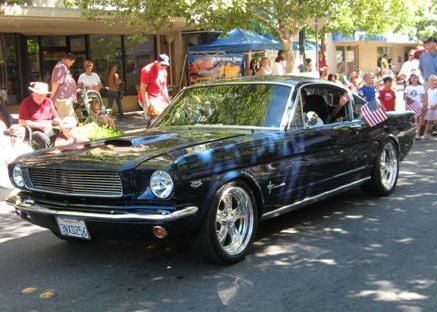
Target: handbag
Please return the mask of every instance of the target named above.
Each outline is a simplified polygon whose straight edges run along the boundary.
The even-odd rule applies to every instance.
[[[108,89],[109,91],[108,87],[103,87],[100,89],[100,93],[102,97],[107,97],[108,95]]]

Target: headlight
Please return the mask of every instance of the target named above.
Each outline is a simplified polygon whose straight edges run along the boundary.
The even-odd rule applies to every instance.
[[[151,175],[150,180],[150,186],[153,193],[153,194],[159,198],[163,199],[169,197],[173,190],[173,182],[170,176],[167,172],[161,170],[157,170]]]
[[[15,184],[19,187],[24,187],[24,181],[23,172],[20,166],[18,164],[14,166],[12,172],[12,178]]]

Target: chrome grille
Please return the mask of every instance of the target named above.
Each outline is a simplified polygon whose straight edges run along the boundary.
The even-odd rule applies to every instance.
[[[123,188],[119,174],[108,172],[101,172],[79,171],[43,168],[28,168],[24,172],[26,185],[29,189],[51,193],[78,196],[109,197],[121,197],[123,194]]]

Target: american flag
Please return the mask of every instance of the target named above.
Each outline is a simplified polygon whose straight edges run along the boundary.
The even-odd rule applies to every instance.
[[[407,108],[414,112],[415,117],[417,117],[421,116],[423,112],[423,108],[421,104],[420,104],[415,101],[411,97],[407,96],[406,99]]]
[[[361,108],[361,112],[362,116],[367,123],[368,123],[370,127],[373,127],[379,124],[388,119],[388,117],[384,109],[378,104],[376,100],[369,102],[362,106]]]

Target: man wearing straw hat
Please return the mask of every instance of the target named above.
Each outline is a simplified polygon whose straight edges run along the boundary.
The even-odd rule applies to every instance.
[[[40,148],[47,148],[50,144],[50,138],[55,135],[52,126],[55,125],[60,125],[62,121],[60,119],[52,101],[48,96],[50,93],[48,84],[43,82],[34,82],[29,86],[29,90],[33,92],[21,102],[19,109],[19,125],[27,126],[33,129],[32,137]]]

